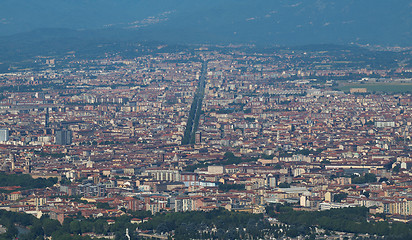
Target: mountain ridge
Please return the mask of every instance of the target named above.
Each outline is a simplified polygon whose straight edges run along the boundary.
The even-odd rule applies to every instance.
[[[131,32],[124,35],[139,36],[138,39],[164,41],[172,43],[191,43],[224,44],[231,43],[267,45],[276,46],[334,43],[341,44],[357,43],[364,44],[399,45],[412,45],[412,0],[389,1],[385,0],[310,0],[306,1],[292,0],[129,0],[87,0],[83,1],[67,0],[3,0],[0,4],[0,37],[41,29],[63,28],[77,30],[99,31],[106,32],[123,30]]]

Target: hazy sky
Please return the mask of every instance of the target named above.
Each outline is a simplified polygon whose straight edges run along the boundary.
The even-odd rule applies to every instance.
[[[189,41],[203,39],[210,41],[231,41],[289,43],[298,44],[339,42],[337,43],[364,42],[391,44],[408,44],[412,37],[412,9],[411,0],[246,0],[102,0],[0,0],[0,35],[7,35],[44,28],[96,29],[113,28],[130,29],[140,31],[155,39],[169,39],[175,41]]]

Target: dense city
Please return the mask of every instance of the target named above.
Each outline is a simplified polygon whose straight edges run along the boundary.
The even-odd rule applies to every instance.
[[[81,58],[71,51],[62,57],[35,57],[36,69],[15,68],[0,74],[0,164],[1,175],[0,198],[1,219],[9,214],[26,219],[15,226],[0,222],[0,235],[22,239],[70,239],[76,237],[80,239],[142,239],[146,238],[169,239],[306,239],[367,239],[381,239],[390,235],[395,237],[386,239],[408,239],[412,234],[412,177],[412,69],[409,49],[369,50],[364,47],[313,49],[268,49],[261,51],[239,46],[219,47],[203,46],[181,51],[161,51],[168,46],[159,45],[134,57],[111,54],[101,58]],[[359,219],[359,226],[333,224],[324,220],[326,212]],[[225,226],[211,220],[214,216],[230,219],[235,225]],[[402,56],[387,63],[379,60],[383,55]],[[185,228],[171,224],[180,221],[186,223]],[[36,224],[43,224],[36,233]]]

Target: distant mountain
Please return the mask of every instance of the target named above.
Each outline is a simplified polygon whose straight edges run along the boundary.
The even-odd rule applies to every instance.
[[[124,37],[124,33],[117,35],[109,32],[128,31],[128,36],[146,40],[155,40],[178,43],[235,43],[272,45],[294,45],[328,43],[347,44],[352,42],[388,45],[412,45],[412,0],[239,0],[76,0],[1,0],[0,5],[0,37],[30,31],[42,28],[63,28],[77,30],[100,30],[101,37],[110,39]]]

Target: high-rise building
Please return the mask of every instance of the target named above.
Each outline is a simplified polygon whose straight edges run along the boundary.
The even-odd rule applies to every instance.
[[[195,134],[195,142],[196,144],[200,144],[202,141],[202,133],[199,131],[198,130]]]
[[[46,128],[49,127],[49,109],[47,106],[46,110],[45,119],[45,126]]]
[[[9,130],[7,129],[0,129],[0,142],[5,142],[9,140]]]
[[[60,130],[57,130],[55,134],[55,143],[58,145],[70,145],[72,142],[72,131],[64,129]]]

